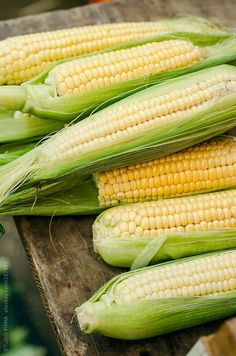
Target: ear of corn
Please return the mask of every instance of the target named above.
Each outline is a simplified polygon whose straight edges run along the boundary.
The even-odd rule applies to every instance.
[[[131,204],[113,208],[102,213],[96,220],[93,226],[93,240],[95,250],[101,255],[104,260],[110,264],[120,266],[131,266],[135,260],[146,248],[146,259],[149,254],[147,263],[155,263],[164,260],[181,257],[232,247],[236,247],[235,243],[236,233],[236,190],[228,190],[220,192],[155,201],[144,203]],[[222,229],[235,229],[233,235],[225,239],[224,232],[220,233],[219,238],[215,237],[213,231],[217,231]],[[152,240],[163,236],[167,236],[167,239],[162,246],[158,249],[153,245]],[[229,234],[226,230],[226,238]]]
[[[89,300],[76,310],[77,315],[81,329],[86,333],[97,332],[107,336],[122,339],[141,339],[160,335],[232,315],[236,312],[236,250],[221,252],[193,257],[142,269],[122,274],[114,278],[103,287]]]
[[[94,179],[98,188],[98,196],[101,207],[107,207],[124,203],[131,203],[141,201],[172,197],[180,195],[186,195],[220,189],[236,185],[236,138],[225,136],[202,143],[166,157],[150,160],[146,162],[94,174]]]
[[[95,110],[99,110],[111,103],[144,88],[172,77],[219,63],[228,62],[235,58],[235,42],[233,38],[223,40],[227,36],[219,35],[198,35],[189,33],[176,36],[164,36],[149,40],[144,40],[138,43],[119,47],[114,51],[110,50],[104,53],[90,55],[62,63],[45,72],[29,83],[20,87],[14,86],[0,87],[0,107],[10,110],[23,110],[26,114],[18,112],[16,114],[7,112],[3,109],[0,116],[5,120],[0,120],[0,142],[22,141],[49,134],[63,128],[63,122],[67,122],[73,119],[80,120]],[[163,49],[159,52],[155,50],[158,46]],[[41,120],[36,116],[42,116],[45,120]],[[220,40],[224,42],[213,45]],[[175,46],[176,42],[183,45]],[[169,60],[163,60],[166,55]],[[148,56],[141,53],[148,52]]]
[[[95,183],[91,177],[83,182],[77,183],[77,177],[67,177],[53,185],[53,189],[50,185],[41,184],[35,188],[26,189],[14,194],[0,209],[0,214],[20,215],[24,214],[43,215],[92,214],[100,212],[106,207],[127,203],[131,203],[185,195],[228,189],[236,187],[236,141],[234,137],[224,135],[163,158],[149,161],[126,167],[95,174]],[[7,144],[0,146],[0,165],[14,159],[24,151],[32,148],[33,143],[20,144]]]
[[[219,66],[197,72],[151,87],[112,105],[111,106],[64,130],[34,149],[29,153],[6,165],[0,169],[0,203],[11,193],[25,181],[29,184],[34,184],[42,180],[50,180],[77,172],[77,181],[93,173],[100,171],[167,155],[203,141],[223,132],[235,126],[236,68],[231,66]]]
[[[155,22],[122,23],[106,24],[73,28],[54,31],[13,37],[0,41],[0,85],[9,84],[18,84],[30,79],[47,68],[53,63],[61,59],[72,57],[104,49],[127,42],[171,32],[181,31],[210,33],[225,33],[213,24],[202,19],[191,17],[186,17],[172,20],[162,20]]]
[[[144,88],[158,83],[164,80],[215,65],[231,62],[236,59],[236,37],[215,36],[200,34],[183,33],[183,34],[167,35],[128,44],[102,52],[98,52],[71,60],[57,65],[31,82],[26,83],[21,86],[10,86],[0,87],[0,107],[10,110],[19,110],[40,117],[49,118],[66,121],[73,119],[82,119],[92,112]]]

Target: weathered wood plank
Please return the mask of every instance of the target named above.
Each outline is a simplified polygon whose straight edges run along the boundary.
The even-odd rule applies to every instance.
[[[54,218],[50,226],[50,218],[34,217],[30,218],[23,217],[16,220],[18,228],[24,244],[26,252],[31,262],[37,284],[41,292],[45,306],[56,334],[59,344],[65,355],[105,355],[109,356],[122,355],[126,356],[151,355],[164,356],[175,355],[184,356],[200,335],[212,333],[220,322],[185,331],[152,339],[147,341],[129,342],[111,339],[96,335],[86,335],[81,333],[75,320],[71,325],[75,308],[86,300],[103,284],[117,273],[119,269],[108,266],[102,260],[97,257],[93,251],[91,236],[91,225],[94,219],[93,217],[70,217]]]
[[[33,217],[29,218],[23,217],[15,220],[34,272],[35,277],[56,336],[63,354],[70,356],[75,355],[108,355],[141,356],[155,355],[159,356],[178,355],[185,355],[200,335],[212,333],[221,322],[218,322],[145,341],[135,342],[118,341],[95,335],[86,335],[82,334],[73,319],[74,308],[86,300],[104,283],[120,270],[105,265],[95,254],[92,248],[91,227],[94,217],[75,217],[53,218],[52,222],[47,218]],[[0,22],[0,39],[12,35],[97,23],[136,20],[152,20],[167,16],[171,17],[177,14],[185,13],[220,19],[230,26],[235,25],[235,0],[210,0],[206,1],[194,0],[184,0],[180,2],[175,0],[119,0],[109,3],[77,8],[67,11],[60,11],[19,19]]]
[[[236,318],[234,317],[224,322],[222,326],[218,329],[216,333],[209,335],[201,337],[194,346],[190,352],[188,356],[200,356],[204,354],[206,356],[221,356],[224,354],[229,356],[231,355],[235,355],[236,345]]]

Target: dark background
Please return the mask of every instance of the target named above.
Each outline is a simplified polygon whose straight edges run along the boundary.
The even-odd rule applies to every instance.
[[[101,0],[14,0],[8,1],[4,0],[0,0],[0,20],[25,16],[48,11],[52,11],[58,9],[63,9],[72,8],[72,7],[85,5],[89,3],[107,1]]]

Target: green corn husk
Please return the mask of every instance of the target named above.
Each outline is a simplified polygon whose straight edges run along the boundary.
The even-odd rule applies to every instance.
[[[143,101],[148,98],[157,97],[200,81],[215,77],[217,73],[225,74],[229,73],[233,75],[236,71],[235,67],[225,65],[208,69],[194,73],[151,87],[125,99],[91,116],[79,123],[65,129],[18,159],[0,168],[0,202],[3,203],[6,198],[24,183],[24,187],[37,186],[38,182],[55,181],[68,175],[74,174],[78,183],[93,173],[109,169],[156,158],[173,153],[222,133],[235,126],[236,122],[236,91],[232,89],[220,92],[217,101],[210,102],[206,108],[197,110],[194,114],[188,114],[169,123],[145,129],[141,132],[129,134],[121,139],[95,147],[81,154],[75,152],[64,160],[59,158],[55,159],[55,152],[60,148],[61,142],[70,142],[69,138],[76,133],[86,132],[86,126],[93,120],[96,120],[99,127],[99,120],[107,117],[106,113],[121,107],[125,111],[130,104]]]
[[[191,257],[165,263],[159,265],[133,271],[116,276],[101,288],[86,302],[81,306],[76,308],[76,312],[80,327],[84,332],[88,333],[97,332],[109,337],[132,340],[153,337],[226,317],[236,313],[236,290],[221,293],[214,296],[176,297],[145,299],[141,299],[137,301],[122,301],[116,293],[116,288],[120,282],[131,276],[151,270],[157,270],[167,265],[174,264],[177,269],[179,264],[198,259],[200,264],[204,258],[208,256],[228,254],[232,253],[235,254],[235,250],[220,252]]]
[[[108,264],[119,267],[129,267],[133,270],[157,263],[201,254],[209,252],[224,250],[231,248],[236,248],[236,229],[224,229],[226,230],[212,231],[207,231],[188,233],[170,233],[154,238],[137,238],[103,238],[96,235],[93,240],[94,242],[95,250],[103,259]],[[159,244],[159,239],[161,239],[160,247]]]
[[[42,185],[18,191],[8,198],[6,202],[0,207],[0,216],[34,215],[47,216],[75,215],[100,214],[104,209],[99,205],[97,188],[91,177],[87,179],[83,182],[75,185],[76,176],[71,178],[49,184]]]
[[[55,86],[47,82],[48,75],[52,67],[34,79],[19,86],[4,86],[0,87],[0,108],[15,111],[17,110],[43,118],[61,120],[65,122],[82,119],[91,113],[144,88],[151,86],[167,79],[182,75],[209,67],[225,63],[229,63],[236,60],[236,36],[228,34],[200,34],[183,32],[185,33],[175,33],[156,37],[117,46],[107,50],[86,55],[86,57],[99,53],[110,52],[119,49],[125,49],[151,42],[158,42],[170,39],[185,39],[191,41],[195,44],[205,48],[206,57],[200,63],[184,69],[163,73],[159,73],[149,77],[126,81],[118,84],[114,84],[104,88],[95,90],[84,94],[77,94],[67,95],[58,97]],[[58,61],[58,64],[69,60]],[[83,55],[76,58],[83,58]]]
[[[23,143],[9,143],[0,145],[0,166],[2,166],[18,158],[24,154],[35,148],[35,146],[38,144],[35,142],[25,142]]]
[[[44,119],[28,114],[24,114],[18,111],[0,110],[0,144],[15,142],[24,143],[29,141],[27,140],[31,140],[39,141],[41,137],[58,131],[65,127],[65,123],[57,120]]]

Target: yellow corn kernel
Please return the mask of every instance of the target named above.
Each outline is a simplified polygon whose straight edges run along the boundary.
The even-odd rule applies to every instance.
[[[234,186],[236,183],[236,140],[231,140],[223,138],[216,138],[211,140],[197,145],[165,157],[145,162],[141,166],[137,164],[121,168],[127,172],[121,174],[120,169],[112,170],[96,174],[96,182],[98,182],[99,196],[100,206],[107,206],[111,205],[111,200],[117,203],[127,203],[128,195],[132,202],[136,201],[151,200],[176,196],[182,194],[196,193],[205,189],[210,190],[215,190],[226,187]],[[145,189],[145,195],[142,199],[139,193],[140,189]],[[180,167],[176,173],[176,167],[180,162]],[[123,190],[122,184],[125,180],[126,185]],[[115,187],[112,192],[112,186]],[[181,164],[184,160],[185,164]]]

